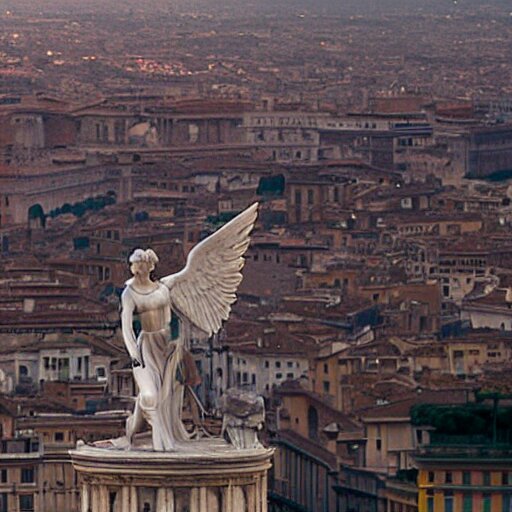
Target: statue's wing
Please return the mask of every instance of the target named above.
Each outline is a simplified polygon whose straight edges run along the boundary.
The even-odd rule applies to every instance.
[[[214,233],[202,241],[192,249],[188,256],[186,266],[182,271],[164,278],[161,280],[170,290],[171,303],[178,313],[185,316],[194,324],[210,336],[220,330],[223,321],[228,319],[231,309],[231,305],[235,302],[237,289],[242,279],[241,271],[245,261],[243,257],[250,243],[250,233],[254,226],[257,216],[258,203],[255,203]]]

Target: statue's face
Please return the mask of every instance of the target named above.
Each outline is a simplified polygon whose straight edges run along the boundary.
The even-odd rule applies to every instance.
[[[143,261],[138,261],[136,262],[131,263],[130,268],[131,272],[134,276],[138,276],[143,277],[148,276],[155,266],[151,263]]]

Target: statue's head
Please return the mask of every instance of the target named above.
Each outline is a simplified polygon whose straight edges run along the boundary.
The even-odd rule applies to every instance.
[[[129,259],[130,265],[130,269],[133,275],[139,275],[150,274],[154,269],[159,260],[155,252],[151,249],[135,249],[131,255]]]

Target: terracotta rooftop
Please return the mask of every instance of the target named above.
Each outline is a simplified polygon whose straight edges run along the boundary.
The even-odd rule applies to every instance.
[[[385,405],[379,405],[359,412],[363,422],[368,421],[374,421],[384,419],[398,420],[409,418],[411,408],[415,405],[424,404],[465,404],[468,400],[468,393],[466,389],[458,390],[423,391],[409,398],[397,402],[393,402]]]

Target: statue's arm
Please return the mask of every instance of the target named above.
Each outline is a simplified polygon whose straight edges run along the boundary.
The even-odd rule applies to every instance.
[[[125,289],[121,297],[121,323],[123,339],[127,350],[135,366],[139,366],[141,363],[141,359],[137,345],[135,334],[133,330],[133,315],[135,308],[135,304],[127,287]]]

